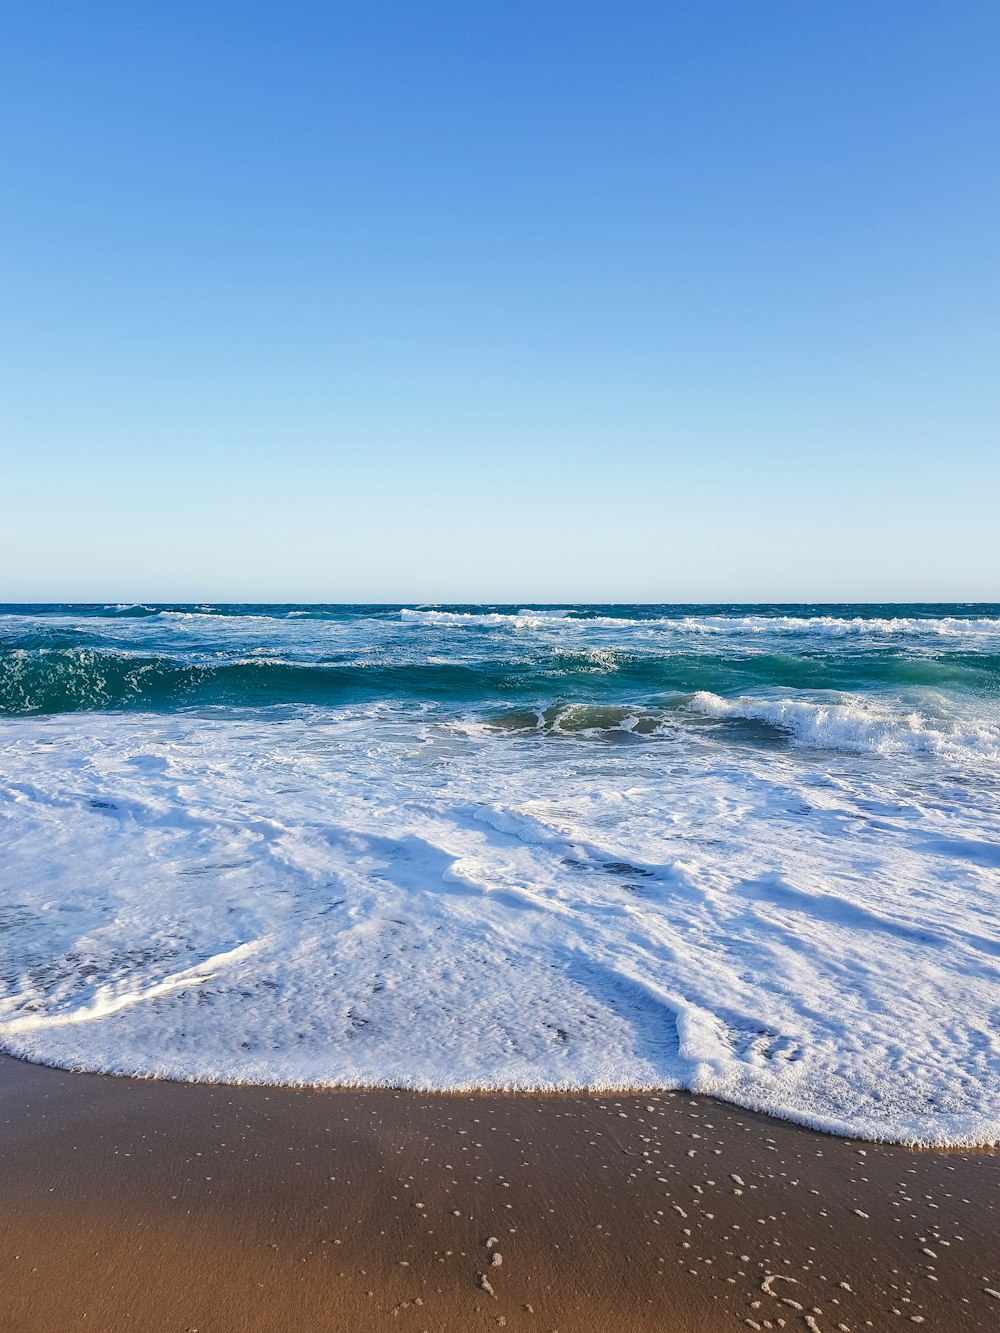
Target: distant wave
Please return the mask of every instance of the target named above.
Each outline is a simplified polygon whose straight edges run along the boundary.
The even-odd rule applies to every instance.
[[[132,604],[119,604],[105,605],[102,609],[105,614],[117,617],[140,618],[155,616],[160,613],[158,608],[139,603]]]
[[[927,635],[1000,634],[1000,604],[841,604],[819,605],[656,604],[472,605],[114,602],[110,603],[0,604],[0,616],[66,617],[122,621],[180,614],[218,619],[313,620],[355,622],[426,623],[439,625],[513,627],[524,625],[572,632],[581,628],[662,627],[688,633],[746,633]]]
[[[400,618],[442,626],[524,629],[564,628],[567,622],[587,628],[634,627],[683,634],[733,636],[744,634],[755,636],[768,634],[846,637],[868,635],[885,637],[923,635],[951,638],[966,636],[1000,639],[1000,617],[917,616],[759,615],[715,615],[623,616],[530,610],[481,612],[402,608]]]

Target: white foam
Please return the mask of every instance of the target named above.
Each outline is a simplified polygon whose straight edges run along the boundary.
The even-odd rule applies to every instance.
[[[555,737],[452,724],[434,710],[383,706],[238,718],[218,714],[22,719],[0,723],[0,1042],[9,1052],[70,1067],[194,1079],[442,1088],[686,1087],[838,1132],[928,1143],[980,1142],[1000,1138],[1000,948],[995,923],[1000,874],[1000,790],[994,766],[971,767],[953,750],[874,749],[816,759],[814,750],[725,745],[704,727],[675,728],[669,737],[614,747],[569,734]]]

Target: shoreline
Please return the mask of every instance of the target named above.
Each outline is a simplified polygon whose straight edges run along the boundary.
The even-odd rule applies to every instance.
[[[446,1098],[551,1098],[644,1099],[671,1096],[697,1098],[733,1111],[792,1126],[818,1135],[855,1143],[901,1147],[908,1151],[992,1155],[1000,1152],[1000,1140],[921,1140],[896,1137],[871,1137],[867,1133],[835,1128],[776,1110],[741,1104],[715,1093],[694,1091],[685,1087],[668,1088],[660,1085],[598,1086],[477,1086],[442,1088],[385,1083],[350,1083],[226,1081],[208,1078],[185,1078],[138,1072],[81,1069],[19,1055],[0,1047],[0,1068],[8,1061],[65,1074],[160,1085],[193,1086],[236,1090],[342,1094],[388,1093],[414,1097]]]
[[[992,1328],[1000,1316],[1000,1266],[994,1241],[1000,1222],[1000,1155],[984,1150],[916,1148],[841,1138],[691,1093],[424,1093],[387,1089],[301,1089],[188,1083],[71,1073],[0,1055],[0,1255],[6,1280],[0,1298],[0,1329],[29,1333],[56,1328],[182,1330],[416,1329],[659,1330],[699,1333],[730,1327],[842,1330],[896,1328],[901,1320],[944,1330]]]

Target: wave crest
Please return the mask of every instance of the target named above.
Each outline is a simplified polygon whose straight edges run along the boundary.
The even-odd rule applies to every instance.
[[[990,722],[931,716],[929,712],[894,710],[884,702],[844,694],[827,699],[737,697],[729,700],[708,691],[700,691],[692,697],[689,708],[703,716],[717,719],[740,718],[764,723],[788,733],[794,743],[806,747],[881,754],[934,754],[1000,760],[1000,727]]]

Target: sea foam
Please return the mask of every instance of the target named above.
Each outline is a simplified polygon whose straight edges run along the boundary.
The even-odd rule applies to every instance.
[[[585,737],[514,736],[384,707],[299,714],[276,721],[198,715],[92,717],[85,732],[68,717],[5,722],[0,729],[3,825],[0,1043],[13,1054],[70,1067],[186,1079],[455,1089],[686,1087],[837,1132],[926,1143],[980,1142],[1000,1135],[1000,1061],[996,1015],[1000,962],[995,917],[1000,845],[995,836],[996,781],[925,768],[926,756],[839,756],[818,771],[798,750],[733,749],[697,732],[677,743],[595,748]]]

